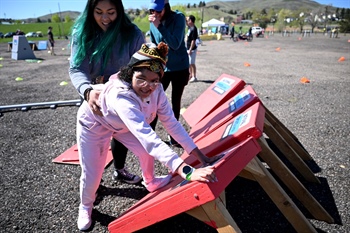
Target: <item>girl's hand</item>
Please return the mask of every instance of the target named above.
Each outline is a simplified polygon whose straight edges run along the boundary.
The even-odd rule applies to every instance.
[[[194,171],[193,172],[191,175],[191,181],[211,182],[217,182],[218,180],[215,174],[214,170],[214,166],[206,166],[208,167],[199,168]]]

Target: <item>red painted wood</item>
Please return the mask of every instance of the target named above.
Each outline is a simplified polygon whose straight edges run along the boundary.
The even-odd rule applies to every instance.
[[[161,189],[149,194],[138,202],[120,217],[109,224],[108,228],[110,232],[133,232],[141,229],[163,220],[199,206],[216,199],[228,185],[261,149],[255,139],[251,137],[240,143],[223,153],[225,156],[215,163],[215,172],[218,178],[219,182],[212,183],[194,182],[188,182],[183,180],[180,176],[176,175],[168,185]],[[216,223],[206,223],[214,227]],[[211,146],[215,147],[215,143]]]
[[[203,137],[216,129],[229,120],[241,113],[249,107],[255,103],[259,101],[259,99],[257,95],[251,86],[247,86],[240,91],[240,92],[220,106],[191,128],[190,135],[194,140],[195,142],[199,140]]]
[[[201,139],[196,142],[196,144],[201,151],[208,156],[211,157],[220,153],[243,141],[252,136],[257,140],[261,135],[262,137],[265,114],[265,110],[260,102],[257,102],[240,114],[223,124],[215,130],[201,138]],[[186,154],[181,157],[185,160],[185,162],[190,164],[195,165],[200,162],[195,158]],[[233,130],[229,133],[231,128]],[[237,125],[240,123],[242,125]]]
[[[194,101],[186,110],[182,115],[188,124],[192,127],[203,119],[207,115],[209,114],[222,104],[239,92],[246,84],[243,80],[231,75],[226,74],[222,74],[215,82]]]
[[[70,148],[54,159],[51,161],[55,163],[69,164],[74,165],[78,165],[80,164],[78,150],[77,143]],[[112,155],[110,147],[108,152],[106,160],[105,167],[113,160],[113,156]]]

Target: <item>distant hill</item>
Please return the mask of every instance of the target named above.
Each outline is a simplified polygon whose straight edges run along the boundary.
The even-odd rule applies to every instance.
[[[227,12],[231,10],[239,12],[245,12],[251,10],[264,10],[273,9],[277,11],[281,9],[297,10],[302,7],[308,9],[312,9],[324,7],[327,5],[323,5],[311,0],[242,0],[240,1],[211,1],[206,3],[206,7],[215,7],[219,10]],[[331,7],[331,9],[336,9],[335,7]]]
[[[250,11],[256,10],[260,11],[264,9],[266,10],[273,9],[277,12],[281,9],[297,10],[302,7],[308,9],[312,9],[323,8],[327,5],[323,5],[311,0],[239,0],[235,1],[210,1],[206,2],[206,13],[205,18],[209,17],[209,19],[213,18],[228,17],[233,16],[227,12],[233,11],[239,13],[244,13]],[[30,22],[37,22],[38,17],[42,22],[47,22],[53,15],[58,14],[59,16],[59,12],[49,14],[34,18],[22,19],[23,21]],[[75,11],[62,11],[60,16],[64,19],[66,15],[69,15],[71,19],[75,19],[79,16],[81,12]],[[336,7],[330,7],[329,10],[335,11]],[[190,5],[194,4],[193,1],[189,1]],[[197,0],[197,4],[200,2]]]
[[[67,16],[65,15],[69,15],[72,20],[76,19],[80,14],[82,12],[74,11],[62,11],[61,13],[57,12],[55,13],[49,14],[34,18],[22,19],[21,20],[28,22],[37,22],[38,18],[39,20],[40,18],[41,22],[48,22],[49,18],[51,21],[52,16],[57,14],[58,15],[63,19]]]

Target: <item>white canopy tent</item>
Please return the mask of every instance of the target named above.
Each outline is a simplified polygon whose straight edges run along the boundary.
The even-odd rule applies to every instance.
[[[225,26],[225,23],[219,20],[215,19],[212,19],[208,21],[203,23],[202,26],[203,27],[214,27],[221,26]]]

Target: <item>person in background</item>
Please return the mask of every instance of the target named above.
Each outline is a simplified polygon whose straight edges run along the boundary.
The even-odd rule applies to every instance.
[[[196,75],[196,66],[195,64],[197,52],[197,46],[196,41],[199,37],[198,34],[198,30],[196,26],[195,25],[195,17],[191,14],[187,19],[187,24],[189,28],[187,38],[187,50],[189,58],[189,70],[190,74],[189,77],[191,77],[189,81],[190,82],[196,82],[198,81]]]
[[[182,95],[185,87],[188,83],[189,77],[189,60],[184,39],[185,35],[186,21],[185,16],[180,12],[176,11],[172,11],[168,0],[152,0],[149,6],[150,16],[149,14],[150,28],[150,39],[152,43],[158,44],[161,42],[165,42],[169,47],[168,59],[165,70],[164,76],[162,79],[162,85],[165,91],[166,91],[171,82],[172,88],[171,97],[172,107],[175,117],[178,121],[180,116],[181,102]],[[176,146],[180,145],[169,135],[169,144]],[[157,117],[154,122],[151,123],[152,127],[155,128],[157,121]]]
[[[233,39],[234,38],[235,30],[235,23],[233,22],[231,23],[232,27],[230,33],[230,38]]]
[[[49,51],[51,55],[57,55],[54,52],[54,43],[55,45],[54,36],[52,30],[53,29],[50,25],[48,28],[48,33],[47,31],[48,36],[49,46],[50,51]]]
[[[206,157],[198,148],[183,127],[175,118],[161,83],[168,50],[166,43],[160,42],[157,47],[154,43],[143,44],[140,50],[133,55],[127,66],[121,68],[117,74],[112,75],[107,83],[93,86],[93,88],[101,91],[99,98],[102,116],[95,114],[87,102],[83,102],[77,113],[77,136],[79,156],[81,167],[81,174],[80,187],[81,199],[78,222],[79,230],[87,230],[91,225],[91,214],[96,191],[102,176],[110,138],[114,138],[121,142],[138,157],[142,171],[143,184],[150,193],[162,187],[171,182],[172,174],[156,177],[154,163],[156,159],[169,168],[172,173],[178,173],[183,178],[189,181],[216,182],[217,180],[214,171],[214,166],[203,167],[196,169],[187,164],[161,140],[149,125],[157,115],[167,131],[178,140],[186,151],[197,158],[201,163],[205,165],[216,160],[218,156],[210,158]]]
[[[26,34],[19,29],[17,29],[15,35],[24,35]]]
[[[96,116],[101,116],[100,105],[98,100],[100,91],[92,89],[91,84],[104,83],[108,81],[111,75],[117,72],[120,68],[128,63],[131,57],[140,47],[144,42],[144,37],[142,33],[129,19],[124,12],[124,7],[121,0],[88,0],[85,9],[76,21],[73,27],[72,36],[72,44],[69,74],[72,82],[74,86]],[[125,166],[126,156],[128,151],[126,147],[115,139],[112,139],[111,144],[115,170],[113,174],[113,179],[132,184],[139,183],[142,178],[129,172]]]
[[[252,27],[250,27],[248,31],[248,36],[253,36],[252,33]]]

